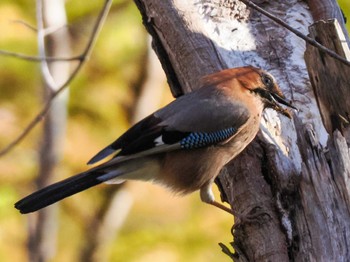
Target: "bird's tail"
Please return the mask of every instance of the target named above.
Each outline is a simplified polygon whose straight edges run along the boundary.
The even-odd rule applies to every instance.
[[[90,171],[84,172],[51,185],[41,189],[29,195],[16,203],[15,204],[15,208],[19,210],[23,214],[33,212],[50,205],[65,198],[82,191],[91,187],[99,184],[104,181],[98,179],[103,173],[101,175],[101,171],[95,170],[97,171],[92,170]]]
[[[147,181],[152,180],[159,173],[159,163],[157,158],[141,158],[136,161],[132,158],[130,159],[126,158],[116,159],[116,158],[109,161],[84,172],[48,186],[37,191],[29,195],[16,203],[15,204],[15,208],[17,209],[23,214],[34,212],[70,196],[80,192],[103,182],[110,183],[120,183],[126,180],[140,180]]]

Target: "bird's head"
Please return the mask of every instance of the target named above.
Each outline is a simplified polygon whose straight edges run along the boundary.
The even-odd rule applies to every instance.
[[[297,110],[291,103],[286,100],[274,78],[272,75],[260,69],[254,68],[254,71],[259,75],[257,84],[251,88],[251,91],[258,95],[262,100],[266,108],[271,108],[291,119],[291,115],[288,110],[283,108],[280,104],[284,105]]]
[[[245,67],[240,67],[228,69],[209,75],[203,78],[204,85],[209,85],[218,87],[222,89],[231,90],[227,92],[230,93],[238,99],[245,99],[245,96],[240,96],[236,93],[241,91],[243,95],[247,90],[260,100],[265,108],[271,108],[291,119],[291,113],[280,105],[282,104],[296,110],[298,109],[286,100],[274,78],[272,75],[261,69],[250,66]]]

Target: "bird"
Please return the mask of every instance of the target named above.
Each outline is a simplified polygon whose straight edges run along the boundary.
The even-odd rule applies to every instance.
[[[232,214],[231,209],[216,201],[212,191],[212,184],[222,168],[239,154],[254,138],[259,131],[261,118],[265,108],[271,108],[287,117],[292,118],[291,112],[281,105],[297,110],[284,96],[274,78],[271,74],[259,68],[251,66],[246,66],[222,70],[202,77],[199,83],[200,88],[181,96],[134,125],[112,143],[96,154],[87,164],[94,164],[113,154],[111,159],[86,171],[38,190],[15,203],[15,208],[23,214],[34,212],[72,195],[102,183],[117,184],[129,180],[149,181],[166,187],[176,194],[183,195],[199,190],[200,198],[203,202],[216,206]]]

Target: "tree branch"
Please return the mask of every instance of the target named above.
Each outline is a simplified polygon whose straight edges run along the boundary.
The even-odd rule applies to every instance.
[[[45,40],[43,12],[43,0],[37,0],[36,9],[37,31],[38,48],[39,54],[40,56],[45,57],[46,55]],[[41,69],[42,75],[46,85],[50,88],[50,89],[55,90],[58,88],[56,83],[50,71],[47,61],[44,59],[41,63]]]
[[[7,56],[8,56],[21,59],[36,62],[40,62],[44,60],[48,61],[46,62],[65,61],[76,61],[76,60],[80,61],[84,60],[83,54],[77,56],[67,57],[53,57],[47,56],[43,57],[37,56],[32,56],[15,52],[8,51],[4,50],[0,50],[0,55]]]
[[[24,25],[24,26],[32,31],[36,32],[37,30],[37,28],[33,26],[28,23],[21,20],[12,20],[11,22]]]
[[[92,32],[91,37],[84,51],[81,56],[81,60],[70,76],[56,91],[51,94],[43,108],[27,126],[20,135],[0,151],[0,157],[8,153],[27,136],[32,129],[42,120],[50,108],[52,100],[63,91],[68,84],[73,80],[80,70],[84,64],[84,63],[89,57],[92,51],[92,49],[97,39],[98,35],[107,16],[109,10],[113,0],[105,0],[104,5],[98,17]]]
[[[321,44],[312,38],[307,36],[303,34],[299,31],[290,26],[279,18],[273,15],[249,0],[239,0],[242,2],[246,5],[252,8],[262,14],[266,16],[278,24],[282,26],[291,32],[304,40],[311,45],[317,48],[323,52],[336,59],[340,61],[346,65],[350,66],[350,61],[349,61]]]

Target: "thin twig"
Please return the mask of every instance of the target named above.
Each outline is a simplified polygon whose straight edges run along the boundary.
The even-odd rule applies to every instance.
[[[323,52],[334,58],[338,60],[346,65],[350,66],[350,61],[344,58],[333,51],[324,46],[312,38],[307,36],[303,34],[299,31],[290,26],[279,18],[273,15],[260,7],[249,0],[239,0],[242,2],[246,5],[256,10],[260,13],[266,16],[278,24],[284,27],[296,35],[304,40],[311,45],[317,48]]]
[[[11,20],[12,23],[16,23],[21,24],[33,31],[36,32],[37,30],[37,28],[33,26],[28,23],[21,20]]]
[[[66,81],[66,82],[62,84],[60,88],[57,89],[48,99],[46,103],[42,109],[17,138],[4,148],[0,152],[0,156],[7,154],[11,150],[25,138],[29,133],[43,118],[46,114],[50,108],[52,100],[65,89],[65,88],[74,78],[78,73],[82,67],[84,63],[89,57],[92,51],[92,49],[97,39],[99,33],[106,18],[113,0],[105,0],[104,5],[98,17],[94,27],[91,34],[91,37],[84,51],[81,56],[80,62],[70,76]]]
[[[45,28],[44,30],[45,36],[46,36],[55,32],[66,26],[66,24],[58,26],[57,26],[53,28]],[[31,30],[32,31],[36,32],[38,31],[37,28],[21,20],[13,20],[10,22],[17,23],[23,25],[27,28]]]
[[[32,56],[15,52],[8,51],[4,50],[0,50],[0,55],[7,56],[9,56],[35,62],[40,62],[44,60],[49,61],[47,62],[64,61],[76,61],[76,60],[80,61],[84,60],[82,55],[75,56],[69,57],[48,57]]]
[[[62,24],[62,25],[54,27],[45,28],[44,31],[45,36],[47,36],[54,33],[67,26],[66,24]]]
[[[89,41],[86,46],[84,51],[81,56],[82,58],[81,62],[80,62],[67,80],[62,85],[56,92],[52,93],[52,94],[49,100],[51,102],[58,94],[62,92],[67,85],[71,82],[80,70],[86,60],[88,60],[91,54],[94,45],[98,37],[98,34],[101,30],[103,24],[107,16],[109,10],[112,3],[112,0],[105,0],[104,6],[103,7],[97,19],[97,21],[93,29],[90,40]],[[0,152],[0,157],[1,155],[1,150]]]

